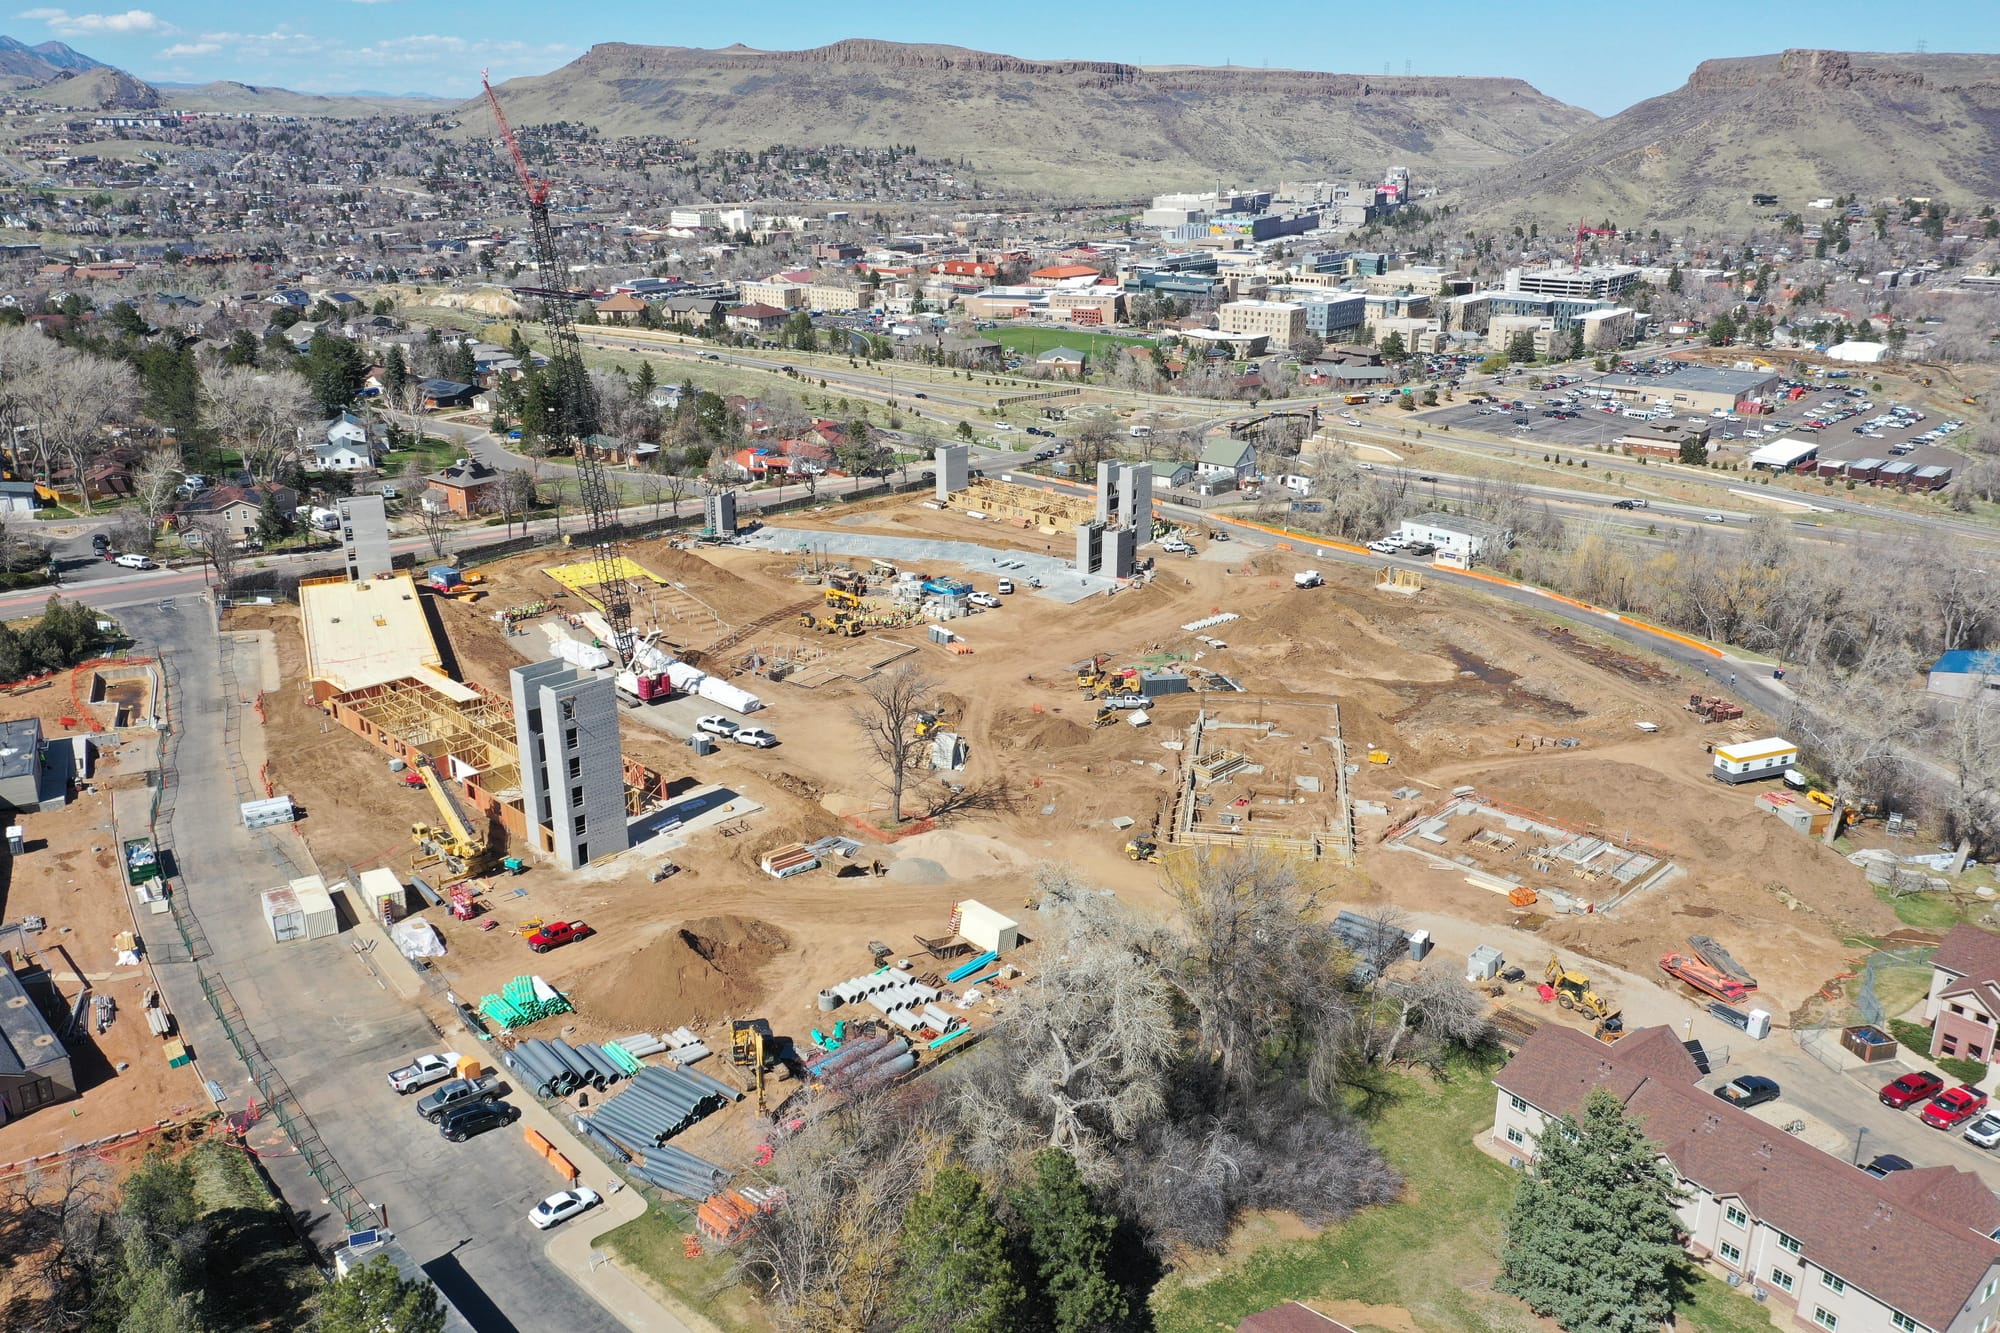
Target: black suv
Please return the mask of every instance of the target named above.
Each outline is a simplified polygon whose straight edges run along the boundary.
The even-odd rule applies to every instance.
[[[482,1100],[447,1114],[440,1124],[440,1131],[443,1137],[452,1142],[462,1142],[473,1136],[514,1122],[520,1115],[520,1109],[502,1102]]]

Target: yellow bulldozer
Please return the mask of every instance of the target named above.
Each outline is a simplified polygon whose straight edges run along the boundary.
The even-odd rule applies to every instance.
[[[1597,1020],[1608,1020],[1619,1012],[1616,1008],[1593,991],[1589,975],[1565,967],[1558,957],[1552,956],[1545,969],[1544,980],[1555,992],[1556,1003],[1562,1008],[1575,1011]]]

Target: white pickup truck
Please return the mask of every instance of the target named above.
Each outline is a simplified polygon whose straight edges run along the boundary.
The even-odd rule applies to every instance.
[[[388,1073],[388,1082],[395,1091],[405,1095],[452,1076],[456,1070],[460,1056],[455,1052],[421,1054],[405,1066]]]
[[[1294,573],[1294,584],[1295,588],[1303,589],[1321,586],[1324,581],[1322,574],[1319,570],[1313,569]]]

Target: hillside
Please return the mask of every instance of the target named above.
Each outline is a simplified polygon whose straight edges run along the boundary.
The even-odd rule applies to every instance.
[[[1496,221],[1606,219],[1626,227],[1683,222],[1744,222],[1761,212],[1750,206],[1751,193],[1774,193],[1787,208],[1824,196],[1935,195],[1957,201],[2000,198],[2000,55],[1874,54],[1796,50],[1774,55],[1703,62],[1681,89],[1635,105],[1474,182],[1465,195],[1471,214]]]
[[[1590,113],[1549,98],[1522,81],[1498,78],[1390,78],[1234,67],[1149,67],[1090,61],[1031,61],[947,46],[852,40],[817,49],[789,52],[602,44],[551,74],[511,80],[499,88],[510,119],[522,125],[560,121],[588,123],[609,134],[656,133],[694,138],[703,150],[833,142],[914,145],[923,155],[967,159],[982,183],[1080,197],[1129,199],[1160,190],[1212,185],[1218,177],[1243,183],[1375,173],[1392,164],[1409,166],[1423,184],[1449,182],[1518,158],[1595,121]],[[490,114],[476,98],[457,109],[467,134],[490,134]]]
[[[0,35],[0,87],[26,88],[54,81],[68,75],[107,67],[57,40],[30,45],[8,36]]]
[[[231,81],[219,81],[201,85],[161,87],[159,91],[163,103],[177,110],[228,114],[247,113],[345,118],[400,115],[426,115],[446,109],[451,104],[439,99],[420,97],[317,95]]]
[[[36,96],[58,105],[83,110],[144,110],[158,107],[161,102],[159,94],[152,86],[120,70],[107,66],[98,66],[37,88]]]

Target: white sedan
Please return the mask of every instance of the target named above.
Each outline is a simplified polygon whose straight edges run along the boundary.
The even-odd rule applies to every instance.
[[[546,1230],[601,1203],[600,1195],[588,1188],[580,1186],[551,1195],[531,1210],[527,1218],[538,1229]]]

